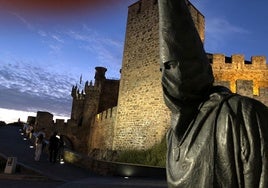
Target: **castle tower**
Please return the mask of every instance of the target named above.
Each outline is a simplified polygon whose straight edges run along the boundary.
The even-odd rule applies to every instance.
[[[35,123],[35,127],[33,127],[37,130],[39,130],[44,127],[48,127],[53,125],[54,123],[53,119],[53,115],[51,113],[43,111],[38,111],[36,116]]]
[[[95,67],[95,81],[93,86],[92,82],[88,83],[88,81],[85,83],[84,90],[80,91],[79,90],[77,86],[73,86],[71,94],[73,98],[72,110],[71,115],[71,119],[74,125],[82,126],[89,126],[91,125],[92,117],[93,117],[97,114],[98,110],[99,102],[100,98],[101,88],[105,81],[106,80],[105,75],[107,69],[103,67]]]
[[[163,97],[161,85],[161,76],[159,62],[159,49],[158,44],[159,40],[158,25],[159,20],[157,0],[141,0],[130,6],[129,6],[124,50],[119,93],[117,117],[114,133],[113,149],[117,150],[130,148],[135,149],[145,149],[152,146],[163,138],[170,124],[170,113],[163,101]],[[204,40],[204,18],[189,2],[189,8],[196,26],[197,27],[202,40]]]
[[[82,125],[85,126],[90,126],[92,123],[93,117],[98,113],[99,103],[100,99],[101,89],[103,86],[106,79],[105,74],[107,70],[106,68],[102,67],[95,67],[95,74],[94,78],[95,78],[94,86],[91,81],[89,85],[87,81],[84,88],[85,94],[85,99],[83,111],[83,118]]]
[[[95,67],[96,72],[95,73],[95,78],[94,76],[95,80],[95,85],[97,86],[102,85],[102,84],[106,79],[105,74],[107,70],[105,67]]]
[[[91,81],[89,85],[88,82],[86,82],[85,87],[85,99],[83,113],[83,117],[82,126],[85,126],[90,127],[92,124],[93,119],[97,113],[98,111],[99,102],[101,89],[101,85],[99,81],[100,80],[95,80],[95,84],[93,86]],[[97,76],[97,71],[96,74]]]
[[[73,125],[76,125],[81,126],[82,124],[83,117],[84,101],[85,96],[81,90],[81,94],[77,86],[73,86],[72,90],[71,95],[73,98],[72,104],[71,117],[71,121]]]

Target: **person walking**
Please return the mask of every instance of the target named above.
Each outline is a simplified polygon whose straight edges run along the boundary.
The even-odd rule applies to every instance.
[[[57,132],[54,132],[52,136],[50,137],[49,142],[49,161],[52,163],[56,163],[58,153],[59,145],[59,138],[57,138]]]
[[[35,161],[39,161],[40,159],[40,158],[42,151],[43,140],[43,136],[41,133],[37,138],[35,146],[36,146],[35,149],[35,159],[34,157]]]
[[[60,135],[58,147],[58,159],[61,163],[63,160],[63,156],[64,148],[64,144],[63,135]]]
[[[45,138],[46,140],[45,128],[43,128],[38,132],[37,133],[36,139],[38,139],[39,135],[42,134],[43,136],[43,140],[42,151],[44,151],[46,147],[47,143],[46,145]]]

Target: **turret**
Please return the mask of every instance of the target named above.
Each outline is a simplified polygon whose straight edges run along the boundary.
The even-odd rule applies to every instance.
[[[95,80],[95,86],[100,86],[102,82],[106,79],[105,74],[107,70],[106,68],[102,67],[95,67],[96,72],[95,73],[95,78],[94,76]]]
[[[77,85],[72,87],[71,96],[74,98],[76,98],[77,94]]]

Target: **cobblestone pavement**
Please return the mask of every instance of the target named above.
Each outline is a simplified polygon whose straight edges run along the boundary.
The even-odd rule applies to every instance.
[[[32,173],[21,171],[21,173],[7,174],[0,172],[0,187],[3,188],[27,188],[36,187],[43,188],[47,187],[52,188],[57,187],[68,188],[77,187],[81,188],[85,187],[104,188],[108,187],[111,188],[167,188],[167,183],[163,180],[144,178],[134,178],[112,177],[107,177],[99,176],[87,170],[68,164],[53,164],[49,163],[47,154],[42,154],[40,161],[34,161],[34,149],[30,148],[31,142],[25,139],[24,135],[20,134],[19,127],[11,126],[0,126],[0,155],[5,158],[10,157],[16,157],[18,161],[17,164],[34,173]]]

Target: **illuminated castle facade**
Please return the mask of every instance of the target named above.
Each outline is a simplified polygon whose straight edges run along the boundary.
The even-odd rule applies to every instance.
[[[106,79],[105,75],[106,69],[102,67],[96,67],[95,82],[86,83],[83,91],[74,86],[72,90],[73,104],[72,109],[71,118],[64,127],[58,127],[73,143],[74,149],[88,154],[94,150],[108,151],[115,150],[136,149],[140,150],[148,148],[161,141],[165,136],[166,132],[170,125],[170,112],[164,104],[161,83],[161,76],[159,64],[159,52],[158,43],[159,39],[158,26],[158,9],[157,0],[141,0],[129,6],[125,41],[120,80],[112,80]],[[215,80],[215,84],[220,84],[229,88],[234,92],[254,98],[268,105],[268,68],[265,57],[259,56],[252,57],[251,61],[245,61],[243,55],[234,55],[231,57],[226,57],[222,54],[208,54],[214,72]],[[203,42],[205,40],[205,21],[204,17],[190,2],[188,5],[193,19]]]

